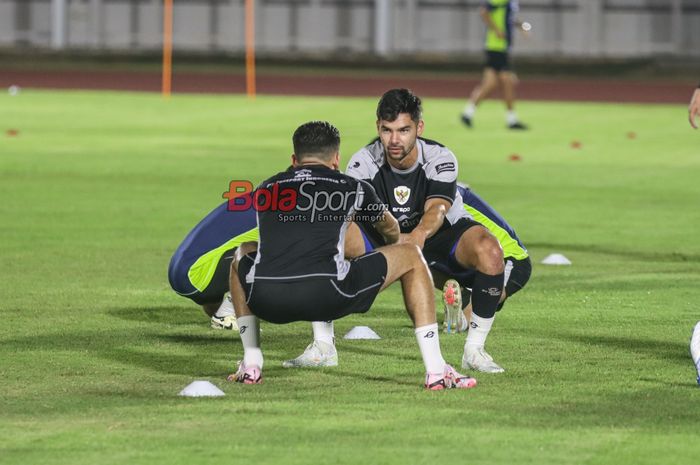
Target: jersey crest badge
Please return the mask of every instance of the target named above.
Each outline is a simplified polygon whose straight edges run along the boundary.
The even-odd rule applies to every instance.
[[[399,186],[394,188],[394,194],[396,201],[401,205],[405,205],[408,200],[410,196],[411,189],[406,186]]]

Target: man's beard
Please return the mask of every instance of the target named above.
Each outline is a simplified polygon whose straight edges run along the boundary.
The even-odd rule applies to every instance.
[[[402,151],[398,157],[394,155],[392,155],[388,147],[385,148],[385,156],[390,159],[400,162],[404,160],[405,158],[409,156],[415,146],[415,144],[409,148],[405,149],[401,146]]]

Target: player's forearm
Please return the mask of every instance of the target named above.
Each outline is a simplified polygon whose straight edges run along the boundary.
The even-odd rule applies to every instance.
[[[400,234],[400,230],[398,222],[388,211],[384,211],[384,215],[382,220],[375,224],[375,228],[385,240],[387,244],[393,244],[399,241]]]
[[[444,222],[445,217],[448,209],[442,204],[437,204],[430,207],[425,211],[421,220],[414,230],[418,233],[424,234],[426,239],[433,236],[440,228]]]

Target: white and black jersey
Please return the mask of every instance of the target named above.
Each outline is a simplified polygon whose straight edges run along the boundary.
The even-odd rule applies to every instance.
[[[424,213],[425,201],[431,198],[441,198],[451,202],[451,207],[448,211],[441,229],[445,229],[462,219],[472,219],[464,209],[462,199],[457,189],[457,177],[458,169],[456,157],[449,149],[434,141],[418,138],[416,144],[418,151],[418,159],[414,166],[405,170],[399,170],[391,166],[386,160],[384,148],[379,139],[377,139],[354,154],[347,165],[346,173],[356,179],[368,181],[373,186],[380,198],[387,203],[389,210],[399,222],[402,234],[411,232],[419,223]]]
[[[351,221],[357,220],[372,224],[380,220],[386,208],[370,184],[321,165],[305,165],[278,174],[260,184],[254,193],[254,205],[257,211],[257,222],[259,229],[259,241],[258,252],[253,265],[245,277],[246,282],[270,281],[287,282],[314,278],[343,280],[349,271],[350,263],[345,259],[344,246],[346,231]]]

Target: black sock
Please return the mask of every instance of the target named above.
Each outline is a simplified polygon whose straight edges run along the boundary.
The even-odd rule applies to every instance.
[[[488,275],[477,271],[473,284],[471,300],[472,300],[472,309],[475,314],[483,318],[492,318],[495,314],[503,290],[504,272],[497,275]]]

